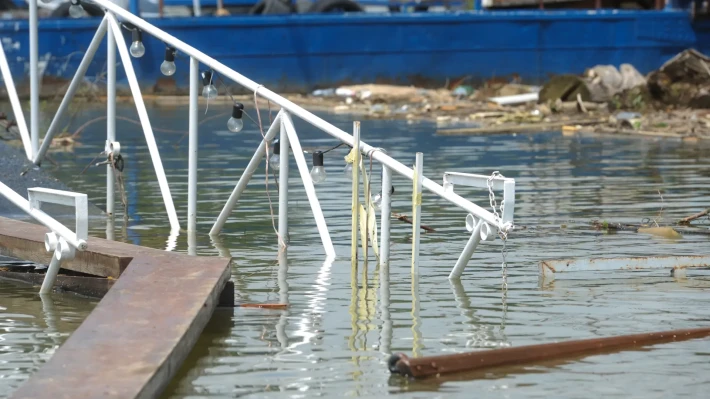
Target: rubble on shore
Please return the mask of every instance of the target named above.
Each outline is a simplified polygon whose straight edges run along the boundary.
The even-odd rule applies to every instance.
[[[436,120],[439,134],[450,135],[504,133],[561,130],[566,132],[585,131],[696,139],[710,139],[710,59],[694,50],[685,50],[645,77],[629,64],[622,64],[619,69],[610,65],[598,65],[585,71],[583,75],[557,75],[541,87],[529,86],[511,82],[488,82],[481,87],[474,88],[461,82],[436,90],[402,86],[382,85],[359,85],[317,90],[309,96],[299,96],[293,99],[302,105],[329,109],[335,112],[363,114],[369,118],[421,120]]]

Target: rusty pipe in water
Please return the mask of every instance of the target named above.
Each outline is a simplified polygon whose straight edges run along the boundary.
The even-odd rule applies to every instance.
[[[569,341],[463,353],[416,358],[410,358],[402,353],[392,355],[388,361],[388,367],[391,373],[417,378],[423,378],[435,375],[492,368],[502,366],[519,365],[536,362],[553,360],[562,358],[616,351],[669,342],[705,337],[710,335],[710,328],[689,329],[600,338]]]

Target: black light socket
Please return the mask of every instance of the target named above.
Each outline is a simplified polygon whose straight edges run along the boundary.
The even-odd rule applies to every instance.
[[[210,85],[212,80],[212,71],[204,71],[202,74],[202,81],[204,86]]]
[[[273,142],[273,154],[276,155],[280,154],[280,144],[279,139],[275,139]]]
[[[244,107],[242,103],[237,103],[233,106],[232,117],[236,119],[241,119],[243,114],[243,111]]]
[[[136,29],[132,31],[132,41],[135,42],[142,42],[142,31],[136,28]]]
[[[175,58],[175,51],[173,48],[169,47],[167,47],[165,51],[165,55],[164,60],[170,62],[174,62]]]
[[[323,166],[324,164],[324,155],[322,151],[315,151],[313,154],[313,166]]]

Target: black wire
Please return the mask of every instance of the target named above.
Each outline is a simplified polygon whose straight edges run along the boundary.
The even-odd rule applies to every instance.
[[[352,148],[351,146],[346,144],[347,143],[341,143],[327,150],[321,152],[324,153],[324,154],[328,152],[338,148],[344,145],[346,145],[350,148]]]

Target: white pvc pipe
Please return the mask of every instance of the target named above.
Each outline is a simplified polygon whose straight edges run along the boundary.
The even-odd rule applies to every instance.
[[[155,140],[150,122],[141,93],[140,89],[126,44],[124,40],[117,40],[119,54],[122,61],[137,110],[157,177],[160,188],[172,230],[180,229],[180,227],[167,180],[160,157],[159,151]],[[122,38],[122,34],[121,29],[112,13],[107,13],[106,18],[109,22],[110,27],[117,38]]]
[[[57,277],[60,268],[61,260],[59,255],[58,257],[56,251],[52,255],[50,263],[42,283],[39,293],[42,294],[47,294],[51,292]]]
[[[289,112],[344,143],[353,146],[353,136],[347,133],[292,102],[236,72],[222,63],[158,28],[107,0],[93,0],[98,4],[119,16],[125,21],[133,24],[149,34],[188,55],[196,58],[212,70],[252,91],[258,90],[258,94],[283,108]],[[426,178],[423,181],[423,187],[465,210],[496,226],[500,225],[492,213],[456,194],[445,192],[442,186]],[[373,158],[389,167],[395,172],[411,180],[413,176],[413,170],[380,151],[373,152]],[[361,153],[368,153],[373,147],[361,141],[360,145]]]
[[[360,148],[360,121],[353,121],[353,145],[354,155],[352,169],[352,196],[351,201],[352,207],[351,234],[351,257],[353,265],[357,265],[358,251],[358,238],[359,222],[358,218],[359,210],[359,168],[361,155]]]
[[[281,116],[284,111],[279,111],[265,135],[258,148],[244,171],[240,177],[228,200],[225,204],[213,226],[209,234],[215,235],[220,233],[229,216],[252,177],[266,153],[268,142],[271,141],[280,130],[281,120]]]
[[[383,165],[382,174],[381,197],[381,220],[380,235],[381,239],[380,250],[380,264],[388,264],[390,256],[390,232],[391,210],[391,198],[392,176],[391,171],[387,166]]]
[[[380,317],[381,321],[380,340],[379,352],[386,354],[390,354],[390,350],[392,341],[392,331],[393,323],[390,312],[390,273],[389,264],[385,263],[381,263],[380,268]]]
[[[33,154],[33,163],[39,165],[50,145],[52,140],[60,125],[60,120],[65,114],[72,100],[77,89],[83,81],[86,71],[94,56],[107,30],[107,20],[104,18],[98,28],[89,46],[86,51],[61,103],[45,135],[41,146],[37,154]]]
[[[416,275],[419,271],[419,255],[420,237],[421,211],[422,191],[423,169],[423,153],[417,151],[415,166],[416,170],[413,188],[412,202],[413,208],[413,218],[412,255],[412,273]]]
[[[79,250],[85,250],[87,246],[86,240],[81,239],[77,239],[77,235],[65,226],[39,209],[31,208],[28,200],[24,198],[6,185],[0,181],[0,193],[11,202],[38,221],[47,227],[61,237],[67,242]]]
[[[111,144],[116,141],[116,40],[112,30],[109,29],[107,39],[107,140],[105,148],[108,154]],[[113,165],[110,163],[106,165],[106,211],[109,216],[115,215],[115,179]]]
[[[476,248],[479,244],[481,240],[481,230],[483,222],[477,220],[472,215],[468,215],[467,220],[468,225],[468,218],[473,218],[472,222],[474,225],[471,235],[464,249],[458,259],[448,278],[450,279],[456,279],[460,278],[468,263]]]
[[[29,0],[29,43],[30,75],[30,129],[32,156],[37,154],[39,147],[39,97],[38,44],[38,13],[37,0]]]
[[[201,5],[200,0],[193,0],[193,15],[196,17],[198,17],[202,15],[201,10]]]
[[[197,171],[198,149],[198,107],[199,83],[198,79],[199,75],[199,61],[193,57],[190,58],[189,79],[189,131],[188,160],[188,189],[187,232],[196,232],[197,194]]]
[[[280,119],[281,123],[280,134],[280,155],[279,178],[279,201],[278,232],[282,242],[278,244],[288,245],[288,185],[289,163],[289,138],[285,126],[285,112]]]
[[[316,223],[327,257],[335,257],[335,252],[324,216],[319,202],[317,196],[313,182],[310,176],[309,170],[303,152],[301,145],[291,119],[288,113],[284,113],[282,117],[284,127],[289,138],[289,142],[291,146],[301,177]]]
[[[21,105],[12,76],[11,71],[2,45],[0,42],[0,72],[5,83],[7,92],[13,111],[26,156],[31,161],[33,158],[30,135]]]

